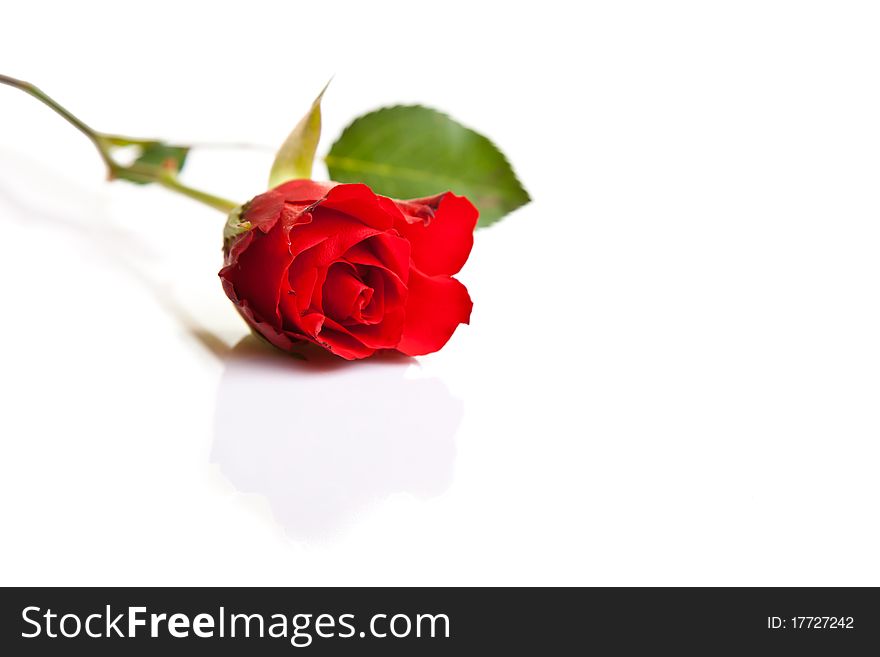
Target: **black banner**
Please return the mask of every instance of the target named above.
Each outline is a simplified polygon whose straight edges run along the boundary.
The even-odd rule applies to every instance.
[[[148,655],[233,654],[237,655],[344,654],[424,655],[475,654],[476,649],[494,654],[580,654],[599,649],[621,654],[713,654],[720,650],[748,650],[750,654],[867,654],[880,648],[880,602],[875,588],[646,588],[549,589],[545,588],[362,588],[302,589],[213,588],[191,589],[149,588],[13,588],[0,591],[0,654],[11,655]]]

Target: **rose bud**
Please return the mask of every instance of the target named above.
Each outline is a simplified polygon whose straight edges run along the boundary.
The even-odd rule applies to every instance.
[[[312,342],[345,359],[360,359],[387,348],[412,356],[435,352],[445,345],[459,324],[469,322],[472,303],[466,288],[453,277],[465,263],[471,250],[478,211],[466,198],[447,193],[424,199],[397,201],[376,194],[366,185],[292,180],[256,197],[229,216],[225,245],[225,266],[220,272],[224,290],[248,324],[275,346],[286,351],[303,342]]]

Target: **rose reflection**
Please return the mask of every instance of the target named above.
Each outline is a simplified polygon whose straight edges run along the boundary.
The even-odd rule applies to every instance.
[[[211,459],[239,491],[265,495],[277,519],[294,538],[323,537],[339,529],[370,504],[393,493],[407,492],[424,499],[442,493],[451,482],[455,451],[453,437],[462,417],[462,402],[452,397],[440,379],[411,378],[416,360],[403,357],[378,357],[353,364],[311,353],[307,362],[289,358],[250,336],[240,341],[225,358],[226,367],[219,388]]]

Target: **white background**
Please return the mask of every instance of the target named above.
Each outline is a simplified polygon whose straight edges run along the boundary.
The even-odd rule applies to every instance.
[[[303,365],[254,346],[219,285],[221,214],[159,189],[105,183],[92,145],[46,109],[13,89],[0,88],[0,286],[2,290],[0,492],[0,584],[151,584],[512,584],[880,584],[878,501],[880,358],[880,22],[874,2],[405,3],[251,2],[11,3],[3,10],[0,71],[36,82],[100,130],[184,140],[262,144],[257,150],[204,149],[191,157],[185,180],[242,202],[263,190],[273,152],[329,76],[322,154],[352,117],[386,103],[419,102],[442,109],[493,138],[507,153],[535,201],[479,235],[462,276],[476,303],[473,316],[441,353],[417,359]]]

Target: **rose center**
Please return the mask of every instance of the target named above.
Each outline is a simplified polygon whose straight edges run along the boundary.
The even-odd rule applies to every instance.
[[[345,262],[337,262],[330,266],[322,292],[324,313],[329,317],[340,323],[363,323],[369,320],[363,315],[367,314],[374,297],[375,290],[364,281],[361,273],[356,266]]]

